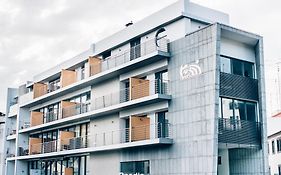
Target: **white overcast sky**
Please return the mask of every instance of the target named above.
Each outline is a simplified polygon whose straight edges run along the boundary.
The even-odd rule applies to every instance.
[[[176,1],[175,0],[88,0],[81,1],[77,0],[2,0],[0,2],[0,107],[0,111],[5,111],[6,92],[8,87],[16,87],[28,80],[32,80],[32,76],[78,54],[89,47],[91,43],[95,42],[103,38],[124,28],[124,24],[130,21],[137,21],[150,14]],[[268,66],[272,59],[276,59],[281,58],[281,22],[281,0],[237,0],[193,0],[191,1],[218,10],[220,10],[230,15],[230,24],[236,27],[264,36],[265,59]]]

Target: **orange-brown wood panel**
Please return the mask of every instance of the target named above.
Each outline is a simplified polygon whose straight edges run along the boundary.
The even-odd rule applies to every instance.
[[[89,64],[90,76],[94,75],[101,72],[101,66],[102,60],[100,58],[94,57],[89,57],[88,62]]]
[[[67,167],[69,168],[65,168],[64,172],[66,172],[63,174],[68,175],[73,175],[73,168],[71,167]]]
[[[61,145],[69,145],[70,141],[69,139],[76,137],[75,136],[75,132],[67,131],[60,131],[60,141]]]
[[[150,139],[150,118],[149,118],[146,116],[138,117],[140,116],[131,116],[131,141],[137,141]]]
[[[69,117],[75,115],[76,115],[76,110],[75,106],[79,103],[66,101],[61,101],[62,117],[63,118]]]
[[[67,86],[76,82],[77,78],[76,72],[71,70],[62,70],[61,73],[60,82],[61,80],[61,87],[63,87]]]
[[[147,96],[149,96],[149,80],[145,80],[136,78],[131,78],[129,79],[130,87],[130,100],[132,100]]]
[[[36,98],[41,96],[47,94],[47,85],[43,83],[34,83],[33,88],[33,98]]]
[[[32,154],[40,154],[41,152],[42,146],[41,148],[42,139],[40,138],[29,138],[29,152],[30,156]]]
[[[36,126],[42,124],[43,124],[43,112],[31,111],[30,122],[30,126]]]

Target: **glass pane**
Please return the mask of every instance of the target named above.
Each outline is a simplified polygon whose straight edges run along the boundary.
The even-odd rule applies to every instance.
[[[254,77],[253,74],[254,76],[253,71],[253,64],[251,63],[245,62],[244,65],[244,76],[247,77],[254,78]]]
[[[243,65],[241,61],[237,60],[234,60],[233,58],[232,63],[232,68],[233,74],[238,75],[243,75],[243,73],[242,69],[244,69],[242,67]]]
[[[233,114],[233,101],[230,99],[228,99],[222,98],[222,112],[223,118],[225,118],[232,119],[234,115]]]
[[[231,73],[231,68],[230,59],[229,58],[221,57],[221,72],[227,73]]]
[[[247,120],[250,121],[257,121],[256,118],[256,107],[255,103],[248,103],[246,104],[247,108]]]
[[[235,119],[238,120],[246,120],[246,116],[245,103],[241,101],[235,100],[234,101],[234,105],[235,109],[234,111],[235,115]]]

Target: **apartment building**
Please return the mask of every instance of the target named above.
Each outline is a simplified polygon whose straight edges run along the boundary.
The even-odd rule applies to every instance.
[[[6,157],[5,174],[14,175],[42,174],[47,175],[112,175],[117,174],[154,175],[218,174],[223,175],[268,174],[267,157],[267,145],[263,51],[262,37],[229,26],[227,14],[194,4],[186,0],[181,0],[90,46],[88,50],[44,72],[34,76],[33,80],[10,92],[10,96],[17,99],[17,103],[9,106],[7,120],[5,148]]]

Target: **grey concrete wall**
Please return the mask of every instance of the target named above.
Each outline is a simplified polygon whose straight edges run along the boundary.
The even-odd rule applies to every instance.
[[[90,154],[89,166],[90,174],[93,175],[118,175],[119,173],[120,165],[119,152],[117,151],[109,151],[111,152],[106,152],[94,153]]]
[[[171,146],[165,146],[134,149],[134,151],[128,150],[124,150],[120,161],[141,160],[150,160],[151,175],[166,175],[175,174],[179,175],[188,174],[216,174],[217,156],[217,143],[215,123],[215,105],[216,93],[215,91],[217,82],[216,77],[216,27],[214,25],[200,30],[170,44],[170,51],[172,56],[169,61],[168,69],[171,88],[172,99],[169,106],[169,111],[168,115],[169,121],[173,126],[172,130],[173,134],[173,138],[175,143]],[[188,64],[198,64],[201,68],[202,74],[194,76],[188,79],[182,80],[180,76],[180,66]]]

